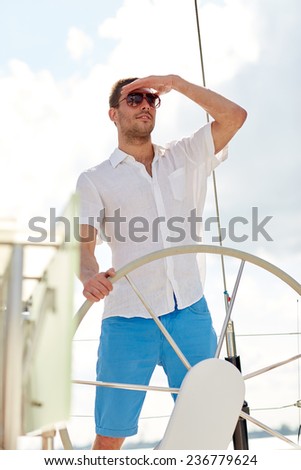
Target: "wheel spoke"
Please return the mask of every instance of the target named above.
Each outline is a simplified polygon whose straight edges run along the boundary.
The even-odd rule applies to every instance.
[[[245,380],[255,377],[269,371],[281,366],[289,363],[295,360],[297,360],[301,358],[301,354],[296,355],[286,360],[276,363],[248,374],[244,375],[243,378]]]
[[[128,275],[123,276],[125,277],[133,289],[136,294],[143,304],[145,308],[146,308],[150,315],[157,325],[166,339],[169,343],[184,365],[188,370],[192,367],[176,343],[161,322],[152,310],[137,287],[129,277]]]
[[[301,447],[280,433],[274,430],[273,430],[266,425],[257,420],[253,417],[246,413],[242,411],[241,410],[240,415],[241,417],[251,422],[264,430],[268,433],[277,438],[287,443],[295,448],[300,450],[301,448]]]
[[[177,388],[163,387],[146,385],[142,385],[122,383],[96,381],[74,380],[71,382],[75,384],[88,385],[99,386],[107,388],[123,389],[139,391],[154,391],[167,392],[175,394],[179,394],[179,389]]]

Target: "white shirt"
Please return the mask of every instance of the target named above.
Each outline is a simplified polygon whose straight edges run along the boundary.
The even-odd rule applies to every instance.
[[[144,165],[136,161],[134,157],[116,148],[109,159],[82,173],[77,181],[77,188],[80,198],[80,224],[91,224],[97,229],[99,238],[108,242],[112,251],[112,266],[117,270],[132,261],[147,254],[167,247],[199,243],[202,232],[202,224],[195,222],[195,217],[202,217],[207,187],[207,178],[215,167],[228,156],[226,149],[214,156],[214,144],[211,132],[211,124],[207,124],[190,137],[170,143],[165,147],[154,145],[155,154],[152,164],[152,178],[148,173]],[[130,276],[157,316],[166,314],[174,310],[174,293],[177,300],[178,308],[185,308],[203,297],[203,290],[197,254],[188,254],[169,257],[151,262],[133,271]],[[149,318],[149,314],[126,280],[122,279],[114,284],[113,290],[105,299],[103,318],[114,316],[132,317],[136,316]]]

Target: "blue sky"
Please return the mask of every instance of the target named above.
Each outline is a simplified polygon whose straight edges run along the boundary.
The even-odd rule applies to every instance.
[[[1,1],[1,42],[7,47],[2,47],[0,53],[0,60],[5,71],[5,66],[12,57],[17,58],[30,64],[32,70],[36,72],[44,68],[51,70],[56,79],[63,79],[74,73],[79,72],[77,64],[73,62],[64,46],[69,28],[74,25],[90,35],[95,40],[97,36],[97,28],[103,19],[113,14],[121,4],[121,0],[100,1],[96,0],[89,0],[85,2],[81,0],[25,0],[14,0],[10,2]],[[104,39],[101,43],[97,42],[94,54],[94,60],[101,61],[106,60],[110,50],[112,41]],[[82,64],[80,73],[84,73],[88,70]]]
[[[2,1],[0,24],[0,150],[1,165],[0,180],[0,217],[8,226],[27,230],[29,217],[48,216],[50,207],[55,207],[60,213],[73,192],[79,173],[107,158],[116,146],[116,132],[107,116],[109,91],[113,82],[123,76],[176,73],[191,81],[201,84],[201,74],[193,0],[18,0]],[[260,220],[269,215],[274,216],[267,227],[274,242],[268,242],[262,237],[256,242],[249,237],[245,243],[235,243],[228,238],[223,244],[256,254],[279,266],[300,281],[301,246],[300,127],[300,83],[301,3],[297,0],[199,0],[199,7],[207,86],[238,102],[248,110],[248,120],[231,144],[229,160],[218,168],[217,179],[222,225],[226,226],[231,217],[240,216],[250,219],[253,206],[258,208]],[[245,320],[239,330],[249,331],[257,328],[294,329],[296,317],[296,295],[250,269],[246,276],[236,312],[244,312]],[[163,97],[153,138],[154,142],[163,143],[191,133],[206,121],[204,112],[180,95],[173,92]],[[220,279],[219,268],[208,259],[207,291],[213,311],[222,311],[223,296],[216,300],[216,278]],[[244,361],[247,372],[266,362],[258,347],[250,348]],[[288,342],[273,346],[267,362],[283,358],[284,350],[296,354],[297,343]],[[215,215],[212,191],[209,187],[205,216]],[[235,279],[236,269],[229,263],[227,270],[230,293]],[[90,368],[78,358],[79,368],[93,378],[94,364]],[[111,262],[107,252],[100,255],[103,267]],[[279,389],[280,378],[274,375],[270,385]],[[88,323],[83,328],[83,336],[96,329]],[[285,419],[272,417],[277,424]],[[293,380],[288,387],[293,390],[296,384]],[[222,315],[218,313],[216,321],[219,325]],[[78,304],[84,299],[79,295]]]

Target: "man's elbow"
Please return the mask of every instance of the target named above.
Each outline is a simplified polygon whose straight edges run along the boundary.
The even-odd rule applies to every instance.
[[[235,110],[235,112],[233,112],[233,117],[232,115],[233,120],[233,124],[237,130],[242,127],[247,118],[247,111],[243,108],[239,106],[237,106]]]

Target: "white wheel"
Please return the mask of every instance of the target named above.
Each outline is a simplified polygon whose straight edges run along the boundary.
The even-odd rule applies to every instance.
[[[128,276],[129,273],[145,264],[164,257],[188,253],[204,253],[225,256],[240,259],[241,263],[235,289],[237,290],[244,265],[247,262],[265,270],[277,277],[291,288],[299,295],[301,295],[301,284],[285,272],[274,265],[258,257],[242,251],[225,247],[209,245],[191,245],[187,246],[181,246],[164,249],[139,258],[128,264],[119,270],[114,277],[110,279],[113,284],[123,277],[126,277],[129,281],[139,297],[155,321],[157,321],[142,295],[133,284]],[[298,445],[281,434],[254,418],[242,412],[241,416],[267,432],[294,447],[300,449]],[[297,355],[274,364],[267,365],[264,369],[246,375],[243,379],[248,380],[265,373],[270,370],[276,368],[300,358],[301,354]],[[227,327],[231,314],[236,292],[234,292],[235,295],[231,299],[220,335],[216,357],[220,354]],[[86,300],[75,316],[74,319],[74,333],[75,333],[85,315],[94,303]],[[122,388],[125,385],[115,384],[107,384],[77,380],[73,383],[78,383]],[[181,357],[181,352],[171,338],[167,337],[175,351],[188,369],[190,364],[185,362],[185,356]],[[145,390],[145,389],[163,391],[161,387],[138,387],[127,383],[125,388],[132,389],[130,388]]]

